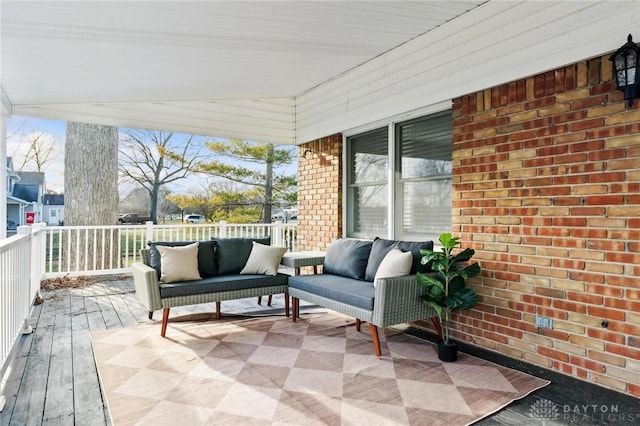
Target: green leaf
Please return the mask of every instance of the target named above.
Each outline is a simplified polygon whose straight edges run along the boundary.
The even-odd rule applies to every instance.
[[[476,263],[467,266],[461,270],[461,274],[466,278],[477,276],[480,272],[481,270],[480,266]]]
[[[453,263],[461,262],[465,262],[469,260],[475,254],[475,250],[467,248],[462,251],[452,256],[451,261]]]
[[[457,292],[452,296],[455,300],[455,309],[459,309],[464,310],[469,309],[476,305],[477,301],[477,294],[473,290],[469,288],[465,288]]]
[[[429,290],[429,294],[434,300],[438,300],[442,299],[445,294],[444,293],[444,289],[443,287],[439,287],[434,285]]]
[[[443,259],[438,258],[434,259],[432,264],[431,266],[432,270],[437,271],[445,271],[447,268],[448,264],[446,260],[447,259]]]
[[[438,280],[435,276],[428,274],[419,273],[418,272],[417,277],[418,284],[427,287],[434,286],[438,286],[443,289],[443,285],[442,282]]]
[[[455,276],[450,279],[449,284],[449,293],[452,294],[464,288],[465,288],[466,284],[464,278],[460,276]]]
[[[421,249],[419,250],[421,255],[426,256],[431,255],[435,253],[433,250],[427,249]]]
[[[420,249],[422,255],[423,253],[423,257],[421,259],[421,264],[425,265],[431,261],[435,258],[436,258],[441,254],[428,250],[424,250]]]
[[[434,309],[436,312],[442,323],[442,306],[439,305],[439,304],[429,300],[423,300],[423,302],[425,305],[430,307]]]
[[[444,233],[440,234],[439,240],[443,247],[447,251],[449,251],[459,245],[459,238],[453,237],[451,233]]]

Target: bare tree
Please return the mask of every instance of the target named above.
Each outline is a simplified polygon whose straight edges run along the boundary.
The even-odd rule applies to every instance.
[[[119,197],[118,188],[118,127],[69,122],[66,131],[65,160],[65,225],[112,225],[117,223],[117,209]],[[77,241],[83,241],[83,246],[88,245],[85,250],[80,250],[79,256],[74,252],[76,244],[69,244],[70,252],[64,254],[66,259],[79,259],[88,269],[92,269],[92,265],[119,259],[117,238],[94,238],[90,235],[79,235]],[[111,247],[111,239],[115,243]],[[87,259],[82,258],[86,253]]]
[[[26,171],[43,173],[51,169],[55,169],[59,158],[63,150],[62,145],[58,138],[52,135],[39,131],[28,130],[27,126],[30,123],[25,119],[9,137],[16,139],[15,148],[11,154],[17,171]],[[49,188],[44,188],[45,192],[49,192]]]
[[[146,130],[130,130],[122,137],[120,153],[120,172],[124,179],[139,184],[149,193],[151,210],[150,212],[151,220],[157,223],[158,201],[161,187],[189,176],[191,169],[199,154],[199,149],[194,149],[197,137],[189,136],[181,140],[172,133]]]
[[[37,172],[44,172],[46,168],[51,162],[55,161],[58,153],[55,139],[53,139],[48,135],[39,131],[26,135],[26,142],[28,145],[27,151],[17,169],[21,171],[26,167],[29,166]]]

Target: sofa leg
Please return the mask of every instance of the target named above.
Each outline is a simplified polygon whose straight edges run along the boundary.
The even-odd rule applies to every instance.
[[[443,333],[439,317],[436,316],[431,318],[432,323],[440,341],[444,341]]]
[[[293,297],[291,298],[292,304],[292,321],[295,322],[296,322],[298,314],[298,309],[299,299],[295,297]]]
[[[285,314],[288,318],[290,316],[289,299],[289,295],[286,291],[284,294],[285,313]]]
[[[361,330],[361,320],[357,318],[356,319],[356,329],[359,333]]]
[[[163,316],[161,330],[161,337],[165,337],[169,316],[170,308],[167,307],[163,309]]]
[[[148,311],[148,316],[149,320],[152,320],[153,318],[153,311]]]
[[[271,306],[272,302],[272,295],[268,295],[268,299],[267,304],[269,306]],[[262,296],[258,296],[258,304],[261,305],[262,300]]]
[[[216,318],[217,320],[221,319],[221,303],[222,302],[218,301],[216,303]]]
[[[381,352],[380,343],[379,339],[377,326],[371,323],[369,323],[370,333],[372,338],[372,342],[374,347],[375,354],[378,358],[379,357],[381,356]]]

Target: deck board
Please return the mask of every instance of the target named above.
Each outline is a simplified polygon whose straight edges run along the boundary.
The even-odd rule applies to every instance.
[[[98,376],[93,355],[91,339],[89,333],[89,323],[84,302],[85,297],[72,297],[72,305],[78,308],[72,319],[73,388],[82,390],[82,392],[73,392],[74,419],[76,424],[105,424],[104,407]]]
[[[45,420],[54,424],[68,424],[69,418],[73,424],[73,414],[74,410],[73,403],[74,396],[73,373],[73,354],[71,322],[71,297],[64,297],[59,300],[56,312],[56,318],[53,335],[45,400]]]
[[[126,277],[119,281],[108,280],[80,289],[65,289],[43,294],[46,300],[40,305],[35,305],[30,319],[34,333],[20,337],[5,388],[6,405],[0,416],[0,426],[43,425],[91,425],[102,426],[111,424],[107,407],[102,395],[91,346],[90,331],[112,328],[129,327],[150,322],[147,311],[135,296],[131,279]],[[529,413],[532,403],[544,397],[558,404],[615,403],[628,413],[637,412],[638,400],[599,388],[591,388],[582,382],[559,375],[552,384],[484,419],[476,424],[486,426],[517,425],[536,426],[544,422],[531,420]],[[266,306],[266,296],[260,306],[255,298],[222,302],[222,314],[258,313],[283,316],[284,295],[274,295],[272,306]],[[216,304],[211,303],[171,309],[171,317],[190,314],[213,314]],[[567,424],[562,422],[546,420],[544,424],[551,426]],[[161,313],[157,311],[152,322],[160,323]],[[492,360],[510,367],[519,368],[506,363]],[[540,371],[533,371],[532,374],[542,376]],[[595,422],[579,424],[605,424]],[[306,309],[314,309],[307,304]]]

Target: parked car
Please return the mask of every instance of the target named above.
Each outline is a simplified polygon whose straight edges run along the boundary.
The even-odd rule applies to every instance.
[[[9,230],[16,230],[17,228],[17,223],[11,220],[7,220],[7,225],[6,229]]]
[[[128,213],[119,215],[118,220],[119,225],[128,224],[143,224],[146,222],[151,220],[150,216],[141,216],[136,213]]]
[[[187,223],[200,223],[204,221],[205,219],[203,215],[195,214],[189,214],[184,217],[184,222]]]

